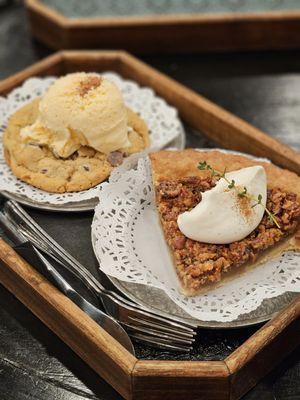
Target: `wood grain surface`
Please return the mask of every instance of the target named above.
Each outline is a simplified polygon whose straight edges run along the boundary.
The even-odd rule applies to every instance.
[[[224,362],[170,361],[138,361],[135,366],[133,373],[133,399],[144,400],[157,400],[162,398],[165,394],[171,399],[186,400],[188,393],[188,398],[192,400],[201,398],[209,400],[221,400],[230,399],[230,381],[228,368]]]
[[[241,346],[225,359],[225,362],[231,375],[231,399],[239,399],[243,395],[248,392],[250,388],[268,372],[281,362],[285,356],[295,350],[299,346],[300,338],[300,295],[283,311],[260,329]]]
[[[0,281],[10,291],[69,346],[92,368],[118,391],[124,398],[130,398],[131,392],[131,373],[137,360],[113,338],[109,335],[70,300],[60,292],[18,255],[18,254],[0,238]]]
[[[1,262],[0,275],[0,281],[9,290],[69,346],[90,366],[102,377],[112,385],[125,399],[160,399],[163,393],[167,393],[170,399],[185,399],[188,390],[190,399],[197,399],[201,396],[209,400],[221,400],[238,399],[252,387],[263,376],[295,348],[299,344],[300,320],[300,298],[296,300],[285,310],[259,330],[223,362],[171,361],[146,361],[138,360],[130,354],[75,305],[49,283],[27,263],[18,256],[4,241],[0,238],[0,258]],[[280,353],[276,352],[280,347]]]
[[[27,7],[33,34],[42,42],[55,49],[78,48],[121,48],[140,53],[181,53],[244,50],[300,48],[300,11],[275,11],[255,13],[168,15],[115,17],[77,19],[70,19],[65,17],[38,0],[26,0]]]
[[[243,54],[175,57],[151,57],[146,60],[183,83],[189,86],[274,135],[297,147],[299,140],[298,129],[299,103],[298,98],[300,54],[296,52],[285,53]],[[34,398],[40,400],[92,399],[109,400],[121,398],[103,382],[70,350],[12,296],[2,288],[0,292],[1,333],[0,340],[1,391],[3,400],[24,400],[24,398]],[[0,78],[22,68],[47,53],[47,49],[30,42],[21,6],[15,5],[0,13]],[[42,212],[31,211],[32,215],[74,255],[89,266],[94,263],[89,243],[89,215],[48,215]],[[299,351],[294,351],[294,355],[285,360],[279,367],[246,396],[244,400],[296,400],[300,399],[299,374]],[[233,343],[232,338],[241,341],[251,333],[246,330],[224,333],[202,332],[202,343],[214,354],[223,354],[225,349]],[[203,143],[211,146],[214,145],[187,129],[189,145],[198,146]],[[164,354],[145,348],[143,356],[164,357]],[[63,222],[69,233],[68,238],[58,229],[59,221]]]
[[[298,173],[300,173],[300,154],[292,149],[225,110],[177,82],[167,77],[128,54],[126,54],[122,57],[123,61],[121,71],[127,77],[134,78],[145,85],[149,85],[158,93],[178,109],[181,117],[193,128],[205,134],[217,144],[223,147],[248,153],[258,156],[266,157],[270,159],[275,163]]]
[[[168,393],[169,398],[185,398],[188,389],[192,400],[200,395],[213,400],[234,398],[238,399],[245,393],[283,357],[289,354],[299,343],[299,339],[295,332],[295,325],[299,328],[299,300],[291,305],[277,317],[250,338],[223,362],[169,361],[139,361],[130,355],[117,343],[102,331],[97,335],[97,325],[55,289],[31,267],[20,259],[4,242],[0,240],[0,257],[7,268],[2,269],[0,273],[1,282],[10,290],[95,370],[126,398],[147,399],[159,399],[162,393]],[[282,157],[281,147],[278,142],[247,124],[210,102],[170,79],[124,52],[96,52],[64,51],[52,56],[14,76],[2,83],[2,90],[9,90],[9,84],[13,87],[34,74],[44,74],[44,70],[54,69],[63,74],[76,70],[104,70],[109,67],[142,84],[151,86],[177,107],[180,113],[192,126],[202,130],[216,142],[220,141],[222,146],[245,151],[246,143],[249,151],[258,155],[264,155],[275,161],[279,159],[282,165],[295,168],[299,167],[297,153],[285,146],[285,157]],[[277,357],[273,350],[274,343],[288,343],[282,350],[282,357]],[[219,135],[217,131],[224,128],[229,131],[227,135]],[[260,143],[260,148],[250,145],[255,141]],[[266,143],[263,154],[257,154]],[[228,134],[235,139],[234,143],[228,138]],[[202,122],[208,116],[208,123]],[[149,385],[145,387],[147,381]]]

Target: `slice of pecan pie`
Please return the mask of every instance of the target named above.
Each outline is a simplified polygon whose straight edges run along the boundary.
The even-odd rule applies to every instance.
[[[150,155],[156,198],[156,202],[165,238],[170,250],[182,288],[184,294],[191,296],[201,293],[206,286],[218,282],[231,272],[238,270],[241,265],[253,264],[259,255],[266,250],[276,246],[284,238],[290,235],[294,240],[294,248],[299,246],[297,230],[300,213],[300,179],[296,174],[278,167],[270,163],[253,161],[241,155],[226,154],[219,151],[198,151],[190,149],[180,151],[161,151]],[[215,169],[221,171],[225,169],[229,172],[256,165],[264,166],[267,176],[267,207],[277,219],[280,228],[275,225],[265,213],[262,220],[254,231],[242,240],[227,244],[207,244],[187,238],[179,229],[177,222],[178,215],[195,207],[201,200],[201,193],[214,187],[219,178],[213,177],[209,172],[197,169],[198,163],[205,161]]]

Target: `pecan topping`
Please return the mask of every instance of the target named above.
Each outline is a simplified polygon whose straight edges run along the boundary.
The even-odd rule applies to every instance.
[[[181,190],[180,184],[176,182],[165,181],[160,183],[157,189],[162,197],[165,198],[173,198],[177,197],[180,193],[180,188]]]
[[[80,96],[84,97],[90,90],[97,88],[101,84],[102,80],[103,79],[97,76],[88,76],[86,79],[80,82],[79,92]]]
[[[179,214],[189,210],[198,204],[201,199],[201,193],[215,186],[216,180],[209,178],[190,177],[163,181],[155,187],[159,213],[165,236],[168,244],[172,250],[176,264],[179,277],[187,288],[197,291],[202,285],[212,282],[216,282],[220,280],[224,272],[250,261],[255,260],[259,253],[275,244],[287,235],[295,231],[300,215],[300,205],[294,193],[287,193],[278,188],[268,189],[267,200],[267,206],[276,216],[281,228],[276,227],[268,218],[266,213],[257,228],[243,240],[229,244],[206,244],[186,238],[179,229],[177,222],[177,218]],[[247,208],[248,204],[240,204],[239,206]]]
[[[174,248],[179,250],[184,248],[186,240],[187,239],[183,236],[178,236],[173,240],[173,244]]]

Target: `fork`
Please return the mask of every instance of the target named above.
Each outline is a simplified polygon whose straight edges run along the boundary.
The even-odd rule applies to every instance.
[[[159,316],[141,308],[140,306],[120,296],[114,292],[106,290],[91,273],[69,254],[48,235],[42,229],[19,205],[9,200],[4,207],[5,214],[14,225],[16,229],[20,230],[34,245],[52,257],[70,271],[75,272],[77,277],[100,299],[107,313],[122,323],[132,336],[137,339],[147,341],[146,335],[151,334],[151,338],[163,345],[168,345],[170,340],[181,345],[190,347],[194,340],[195,331],[193,325],[183,324],[169,316],[167,318]]]
[[[161,332],[161,327],[158,325],[153,324],[153,328],[144,328],[141,326],[130,324],[122,323],[123,327],[127,330],[130,336],[138,341],[142,341],[147,343],[155,347],[174,351],[178,351],[187,352],[191,350],[193,339],[182,336],[182,337],[173,333],[173,330],[168,330],[171,332],[167,333],[167,328]],[[10,238],[14,243],[18,243],[24,240],[25,235],[6,217],[4,213],[0,212],[0,223],[2,228],[8,233]],[[58,271],[54,273],[58,276]],[[55,270],[53,266],[52,265],[52,270]]]
[[[75,270],[77,273],[82,274],[87,278],[87,284],[96,291],[114,298],[119,301],[149,314],[162,322],[165,320],[181,324],[178,327],[184,330],[188,330],[195,328],[195,324],[191,324],[186,321],[179,318],[168,315],[162,315],[163,319],[148,310],[145,310],[135,303],[125,298],[110,290],[105,289],[97,279],[82,265],[64,249],[35,222],[25,211],[20,205],[12,201],[8,201],[4,207],[4,213],[21,232],[26,235],[28,239],[32,240],[37,247],[46,252],[64,266],[70,268],[71,272]]]
[[[89,279],[89,282],[97,286],[98,290],[115,298],[118,300],[138,309],[145,311],[142,307],[110,290],[105,289],[99,281],[81,264],[64,249],[34,221],[19,204],[13,201],[6,201],[4,208],[4,213],[9,219],[31,239],[36,241],[36,245],[43,246],[43,250],[47,251],[49,254],[58,259],[57,261],[68,264],[72,270],[76,269],[76,272],[81,273]],[[193,329],[197,327],[195,323],[190,323],[183,319],[164,313],[160,313],[160,316],[167,320],[178,322],[184,330],[187,327]],[[146,311],[157,317],[157,314],[153,314],[148,308]]]

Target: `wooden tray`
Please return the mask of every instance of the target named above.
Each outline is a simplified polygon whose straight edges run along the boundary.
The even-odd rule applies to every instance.
[[[182,53],[220,51],[283,49],[300,48],[300,10],[288,11],[268,11],[256,13],[198,14],[176,15],[134,16],[127,17],[69,18],[50,8],[38,0],[26,0],[25,3],[27,8],[33,34],[38,39],[54,49],[103,48],[120,48],[139,53]]]
[[[159,399],[163,396],[169,399],[187,399],[195,399],[204,398],[208,400],[237,400],[252,387],[266,374],[298,346],[300,342],[300,296],[278,315],[260,329],[226,358],[220,361],[174,361],[140,360],[130,354],[75,305],[42,277],[34,268],[24,261],[4,242],[0,239],[0,282],[21,301],[103,378],[108,382],[126,399]],[[0,95],[7,93],[31,76],[40,75],[59,75],[78,70],[95,71],[114,70],[127,78],[133,79],[143,85],[152,86],[155,91],[177,107],[182,118],[193,127],[202,131],[222,146],[248,152],[260,156],[267,156],[277,163],[299,173],[300,169],[299,155],[294,151],[188,89],[124,52],[75,52],[65,51],[51,56],[0,83]]]

